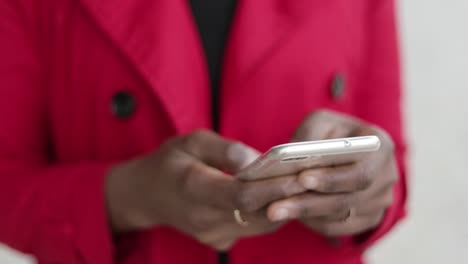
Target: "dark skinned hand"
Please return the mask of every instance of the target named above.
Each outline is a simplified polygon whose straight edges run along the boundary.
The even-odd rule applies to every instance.
[[[297,219],[301,221],[312,229],[328,237],[359,234],[374,228],[380,223],[386,210],[392,203],[394,183],[399,179],[394,154],[394,145],[388,134],[377,126],[372,126],[352,117],[328,111],[319,111],[308,116],[296,131],[292,141],[305,141],[357,136],[374,135],[378,136],[382,142],[379,151],[361,155],[346,164],[335,164],[331,166],[303,171],[298,175],[298,182],[309,191],[281,200],[273,202],[267,209],[268,217],[273,221],[281,222],[291,219]]]
[[[277,229],[281,224],[269,220],[266,216],[265,208],[273,201],[286,198],[307,191],[299,183],[295,175],[249,182],[242,182],[224,172],[234,174],[260,155],[254,150],[240,143],[227,140],[212,132],[198,131],[185,136],[176,137],[169,140],[152,153],[137,159],[126,162],[113,168],[107,178],[106,197],[109,219],[115,233],[152,228],[158,226],[171,226],[218,250],[226,250],[238,239],[271,232]],[[240,226],[234,219],[233,212],[239,208],[251,223],[246,227]]]

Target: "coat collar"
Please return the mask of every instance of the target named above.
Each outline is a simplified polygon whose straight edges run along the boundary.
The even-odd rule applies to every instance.
[[[294,32],[294,27],[298,22],[294,7],[297,1],[285,0],[244,0],[238,2],[237,12],[234,18],[231,33],[226,52],[224,73],[223,77],[223,86],[237,85],[245,80],[259,68],[264,61],[282,45],[284,44],[288,35]]]
[[[199,127],[209,127],[211,123],[209,82],[208,73],[199,36],[188,5],[188,0],[116,0],[108,1],[80,0],[98,25],[146,81],[162,102],[179,133],[184,133]],[[282,45],[305,15],[307,10],[312,4],[323,1],[301,0],[238,0],[238,6],[228,43],[223,76],[223,87],[227,85],[239,84],[254,72],[266,58]]]

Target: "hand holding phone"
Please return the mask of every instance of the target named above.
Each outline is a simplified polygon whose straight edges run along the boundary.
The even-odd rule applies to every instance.
[[[314,141],[332,138],[338,138],[342,149],[348,137],[367,137],[366,142],[371,142],[376,139],[367,135],[376,135],[380,142],[380,148],[376,150],[371,148],[367,152],[343,154],[339,151],[316,159],[321,166],[314,166],[310,169],[305,169],[297,173],[296,181],[308,191],[293,195],[287,198],[274,201],[266,208],[269,220],[282,222],[291,219],[299,220],[312,229],[329,237],[358,234],[373,228],[380,224],[386,211],[394,201],[392,196],[399,193],[394,191],[399,176],[394,155],[394,144],[391,137],[382,129],[355,118],[346,115],[325,111],[321,111],[309,115],[299,127],[294,136],[294,141]],[[246,179],[252,179],[245,170],[245,175],[238,175]],[[350,162],[336,162],[346,156]],[[274,162],[275,166],[284,166],[281,160]],[[295,159],[290,160],[286,159],[286,165],[290,161],[295,164]],[[325,167],[324,162],[327,158],[330,162]],[[334,141],[323,142],[319,144],[329,144]],[[402,202],[401,195],[397,201]],[[272,179],[279,179],[283,177],[275,177]],[[299,155],[299,162],[303,158]]]
[[[272,148],[261,156],[240,173],[236,176],[240,179],[245,180],[255,180],[272,177],[297,174],[304,170],[309,169],[334,165],[341,165],[355,161],[365,153],[379,150],[380,144],[380,139],[376,136],[357,137],[343,138],[327,140],[299,142],[279,145]]]

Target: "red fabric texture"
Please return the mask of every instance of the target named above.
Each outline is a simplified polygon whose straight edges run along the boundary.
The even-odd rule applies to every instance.
[[[104,199],[105,177],[111,165],[152,150],[169,137],[211,126],[208,74],[199,38],[186,0],[49,0],[5,0],[0,2],[0,111],[2,115],[0,132],[0,241],[37,257],[40,263],[126,264],[163,263],[216,263],[215,251],[170,228],[159,228],[113,238],[108,228]],[[264,151],[274,145],[287,142],[295,129],[307,114],[317,109],[325,108],[353,115],[380,126],[390,133],[396,144],[401,178],[395,189],[395,201],[381,225],[363,240],[345,239],[341,246],[333,246],[329,241],[298,223],[292,222],[276,233],[242,240],[230,252],[232,264],[361,263],[361,253],[392,228],[405,214],[406,187],[404,162],[405,146],[402,131],[399,64],[394,0],[331,0],[327,1],[297,0],[240,0],[229,39],[222,77],[220,133]],[[117,118],[111,111],[112,98],[119,90],[131,94],[137,103],[135,112],[127,119]],[[346,85],[341,97],[333,97],[329,87],[336,73],[345,76]]]

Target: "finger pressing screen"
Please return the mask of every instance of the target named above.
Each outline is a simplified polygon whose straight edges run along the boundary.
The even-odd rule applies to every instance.
[[[292,138],[292,142],[304,141],[308,141],[330,139],[337,138],[354,136],[357,129],[361,124],[357,119],[330,111],[316,111],[305,118],[304,120],[295,132]]]

